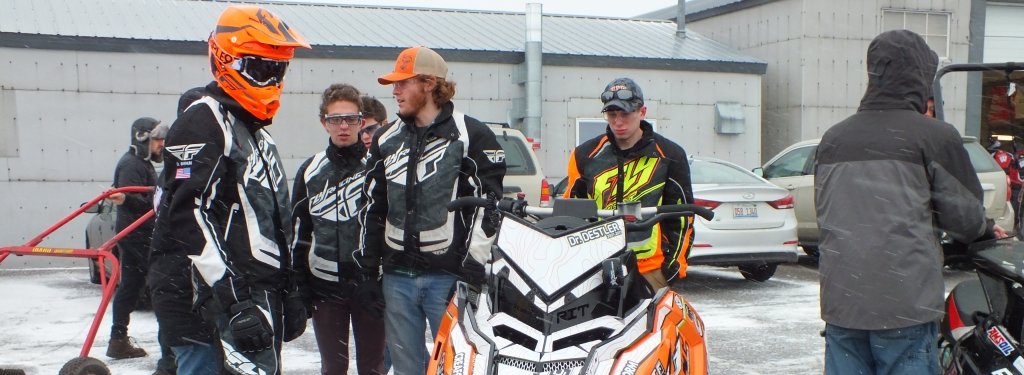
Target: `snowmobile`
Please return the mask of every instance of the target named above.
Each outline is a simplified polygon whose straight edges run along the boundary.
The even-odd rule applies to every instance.
[[[947,297],[945,305],[946,313],[940,325],[939,353],[942,373],[946,375],[984,374],[1009,375],[1024,375],[1024,351],[1019,343],[1024,326],[1024,243],[1011,239],[982,241],[969,246],[969,251],[977,277],[959,283]]]
[[[714,216],[711,211],[695,205],[679,205],[639,208],[638,204],[620,204],[621,212],[597,210],[592,200],[557,199],[551,208],[530,207],[520,200],[502,200],[497,208],[501,216],[490,263],[485,266],[486,283],[477,289],[460,281],[447,308],[431,352],[427,373],[452,375],[497,374],[707,374],[708,361],[703,322],[693,307],[680,295],[668,288],[654,290],[637,271],[635,254],[627,248],[627,233],[645,231],[658,222],[696,214],[709,220]],[[452,201],[448,210],[471,209],[488,205],[485,199],[468,197]]]

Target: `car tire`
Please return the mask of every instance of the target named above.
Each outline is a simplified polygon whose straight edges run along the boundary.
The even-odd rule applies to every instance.
[[[815,245],[806,245],[800,244],[801,247],[806,254],[807,255],[814,258],[818,258],[819,256],[819,250],[817,246]]]
[[[773,276],[777,269],[778,263],[770,263],[768,264],[763,264],[741,265],[738,267],[744,278],[751,281],[762,282],[769,280]]]

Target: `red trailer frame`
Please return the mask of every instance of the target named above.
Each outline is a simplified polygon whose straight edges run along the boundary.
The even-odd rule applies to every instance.
[[[102,267],[99,267],[102,292],[101,300],[84,343],[78,357],[87,357],[93,343],[100,324],[117,285],[120,275],[119,261],[110,251],[117,242],[155,215],[152,209],[99,247],[94,249],[43,247],[38,246],[45,238],[104,199],[115,193],[139,193],[152,192],[154,187],[131,186],[112,189],[106,191],[84,204],[79,208],[23,245],[17,246],[0,247],[0,264],[11,254],[19,256],[43,256],[83,258],[96,259]],[[105,274],[104,261],[109,261],[112,267],[109,277]]]

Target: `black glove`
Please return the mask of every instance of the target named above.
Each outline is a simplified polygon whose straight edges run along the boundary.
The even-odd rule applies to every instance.
[[[284,342],[289,342],[301,336],[305,331],[307,324],[307,320],[311,317],[312,309],[308,309],[307,304],[307,298],[298,289],[285,293],[283,317],[284,322],[283,331],[283,338]]]
[[[485,217],[481,225],[481,229],[483,229],[486,236],[490,237],[494,236],[501,221],[501,215],[498,208],[498,201],[502,198],[493,193],[487,193],[487,204],[484,208]]]
[[[231,317],[229,323],[229,328],[234,339],[235,349],[242,352],[257,352],[271,348],[274,340],[272,327],[267,321],[263,312],[250,300],[246,300],[232,305],[230,309]]]
[[[384,315],[385,305],[384,299],[381,287],[381,282],[375,277],[367,275],[368,276],[362,276],[354,288],[352,300],[356,303],[368,314],[375,319],[382,319]]]
[[[486,271],[484,265],[476,261],[471,256],[464,261],[459,278],[462,281],[470,285],[471,287],[479,289],[482,285],[486,283]]]

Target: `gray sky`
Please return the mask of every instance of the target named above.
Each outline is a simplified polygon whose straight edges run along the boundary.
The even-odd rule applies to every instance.
[[[678,0],[641,0],[637,1],[585,0],[532,0],[528,2],[543,4],[543,13],[550,14],[562,14],[615,17],[630,17],[675,5]],[[523,12],[527,1],[521,0],[433,0],[429,1],[419,0],[284,0],[288,1],[349,4],[364,5],[395,6],[428,8],[461,9],[506,11]]]

